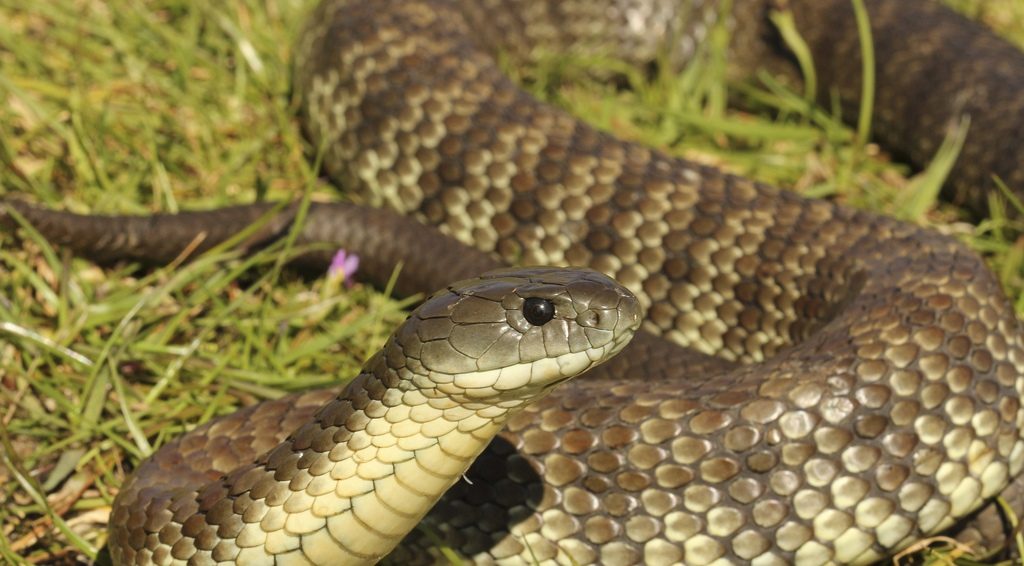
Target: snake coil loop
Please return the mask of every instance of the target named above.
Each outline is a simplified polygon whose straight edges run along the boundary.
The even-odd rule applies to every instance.
[[[640,324],[640,305],[631,293],[606,276],[582,269],[533,268],[500,270],[452,284],[418,307],[343,391],[332,396],[305,394],[258,405],[205,425],[167,445],[142,464],[117,495],[112,514],[110,548],[116,564],[313,562],[319,564],[372,564],[390,552],[463,473],[510,417],[566,380],[616,355],[629,341]],[[267,439],[233,446],[237,459],[218,458],[225,431],[245,426],[250,430],[277,428],[274,448],[260,449]],[[586,313],[597,310],[603,313],[596,325]],[[211,459],[211,466],[199,472],[193,465]],[[311,399],[323,398],[317,409]]]
[[[872,562],[956,524],[1003,490],[1024,468],[1024,340],[1011,303],[981,259],[950,237],[833,203],[812,200],[614,138],[530,97],[501,74],[492,55],[501,39],[513,59],[543,48],[590,50],[607,39],[618,53],[642,63],[658,52],[685,59],[718,13],[713,2],[490,0],[325,0],[314,12],[297,46],[295,86],[312,146],[324,149],[324,168],[355,198],[413,216],[476,249],[457,248],[422,227],[391,230],[382,212],[353,212],[351,205],[314,205],[301,232],[305,241],[357,240],[371,250],[362,257],[386,271],[401,259],[420,283],[440,284],[462,268],[494,262],[586,266],[615,278],[623,288],[592,272],[505,271],[450,286],[421,307],[345,391],[315,391],[251,407],[177,440],[142,464],[118,496],[111,520],[111,551],[117,563],[371,563],[398,544],[388,559],[401,564],[434,563],[439,541],[472,562],[484,564],[819,564]],[[930,157],[941,140],[941,127],[969,107],[974,121],[954,185],[971,187],[996,173],[1021,185],[1024,55],[925,1],[868,0],[877,41],[879,132],[913,158]],[[101,257],[173,258],[199,231],[220,242],[270,208],[260,205],[176,217],[113,219],[47,213],[10,203],[44,233]],[[847,56],[858,37],[856,26],[840,26],[848,0],[789,0],[828,24],[807,31],[821,84],[838,87],[844,105],[861,86]],[[615,353],[636,327],[641,306],[648,334],[584,379],[553,387]],[[907,80],[950,73],[949,86]],[[279,234],[292,220],[285,213],[267,231]],[[978,65],[975,54],[999,56],[999,65]],[[764,17],[761,0],[735,1]],[[737,28],[752,17],[736,11]],[[372,214],[368,231],[355,226]]]

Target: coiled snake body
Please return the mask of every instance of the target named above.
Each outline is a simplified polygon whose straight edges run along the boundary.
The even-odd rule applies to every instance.
[[[424,519],[426,531],[477,563],[683,564],[867,563],[949,527],[1003,489],[1023,466],[1024,343],[1011,305],[979,258],[950,238],[879,216],[801,197],[612,138],[524,94],[501,75],[483,44],[507,29],[516,50],[520,38],[582,44],[606,31],[592,22],[607,18],[629,21],[617,44],[649,52],[654,41],[637,21],[662,22],[661,31],[700,35],[712,11],[697,9],[693,25],[675,25],[672,3],[624,2],[613,8],[566,3],[564,28],[536,23],[563,8],[542,4],[500,9],[497,2],[327,1],[316,10],[297,50],[296,88],[303,98],[303,122],[314,145],[325,149],[325,169],[348,190],[371,204],[388,204],[510,263],[584,265],[611,275],[633,291],[646,310],[645,328],[688,349],[645,338],[615,360],[508,419],[508,429],[482,456]],[[129,487],[119,498],[113,544],[122,557],[140,557],[171,520],[199,529],[216,517],[231,525],[255,525],[236,504],[246,497],[243,487],[199,494],[192,503],[214,511],[191,516],[176,509],[149,510]],[[133,236],[90,246],[87,237],[64,238],[94,252],[144,256],[173,241],[158,226],[217,228],[252,220],[238,209],[215,216],[158,219],[146,227],[105,221],[102,230],[124,230]],[[317,240],[351,215],[325,204],[310,211],[305,236]],[[392,555],[396,563],[430,562],[431,537],[415,530]],[[268,540],[305,527],[299,518],[290,523],[288,492],[275,492],[285,518],[259,523]],[[296,451],[276,480],[296,493],[309,489],[300,471],[312,464]],[[196,550],[197,562],[215,562],[213,534],[184,535],[176,544]],[[220,458],[232,433],[214,435],[202,461]],[[265,443],[257,426],[238,451],[255,456]],[[434,266],[420,286],[455,271]],[[361,253],[371,256],[388,242],[372,238]],[[303,397],[286,415],[312,413]],[[431,251],[432,263],[459,261]],[[77,224],[65,220],[54,232],[73,231]],[[893,4],[869,3],[883,13]]]
[[[303,121],[315,146],[326,148],[325,167],[348,191],[433,224],[460,240],[516,263],[586,265],[609,274],[637,293],[647,310],[646,327],[684,346],[743,365],[717,372],[689,372],[614,385],[588,379],[510,423],[518,450],[531,455],[548,487],[531,510],[510,508],[512,535],[492,542],[485,512],[457,505],[437,510],[454,545],[472,556],[605,563],[710,563],[719,560],[783,563],[866,562],[949,526],[996,492],[1024,465],[1019,394],[1022,384],[1021,334],[1011,308],[977,258],[946,237],[823,202],[812,201],[616,140],[526,95],[501,75],[487,49],[510,30],[535,29],[530,40],[584,41],[607,7],[485,3],[332,1],[321,4],[299,46],[296,86],[304,96]],[[659,10],[686,4],[624,2],[621,17],[649,18],[639,29],[655,30]],[[641,48],[649,37],[623,26],[619,44]],[[501,501],[498,492],[464,495],[465,501]],[[533,25],[546,14],[561,14],[564,20]]]
[[[629,341],[640,322],[640,307],[632,294],[603,275],[590,271],[539,268],[518,271],[504,270],[448,286],[415,310],[355,379],[332,400],[319,393],[322,405],[313,416],[306,410],[301,423],[286,407],[312,405],[308,395],[265,404],[202,427],[170,444],[146,461],[121,491],[111,522],[111,552],[115,563],[234,562],[242,564],[286,563],[351,564],[374,563],[390,551],[474,460],[510,417],[559,383],[614,355]],[[259,459],[245,465],[225,464],[218,453],[238,441],[245,447],[245,428],[260,423],[279,429],[267,436],[250,431]],[[195,471],[195,461],[209,458],[209,473]]]

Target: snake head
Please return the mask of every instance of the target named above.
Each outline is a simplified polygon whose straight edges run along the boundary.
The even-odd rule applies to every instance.
[[[408,371],[407,377],[420,388],[436,395],[511,407],[534,400],[562,382],[612,357],[627,344],[641,323],[641,307],[635,295],[612,279],[593,270],[539,267],[522,269],[500,269],[477,278],[458,282],[437,293],[415,310],[393,339],[396,346],[387,353],[388,366]]]

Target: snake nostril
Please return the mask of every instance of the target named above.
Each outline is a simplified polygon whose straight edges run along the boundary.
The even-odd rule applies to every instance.
[[[589,309],[579,315],[577,321],[581,326],[588,327],[598,327],[602,320],[601,313],[595,310]]]

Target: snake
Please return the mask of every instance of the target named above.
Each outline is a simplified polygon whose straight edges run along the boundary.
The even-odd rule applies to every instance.
[[[202,562],[360,564],[375,563],[393,548],[468,467],[505,423],[527,404],[544,396],[556,385],[619,353],[640,325],[640,306],[634,295],[606,276],[590,270],[537,269],[499,270],[448,285],[417,308],[341,392],[318,406],[297,428],[287,407],[311,404],[306,394],[262,404],[223,420],[214,421],[165,446],[141,466],[119,494],[111,522],[111,555],[116,563]],[[231,443],[251,441],[263,455],[249,464],[205,476],[182,464],[182,459],[206,461],[217,471],[226,428],[251,430],[248,439],[231,438]],[[271,449],[262,448],[268,423],[292,432]],[[151,521],[162,516],[167,524],[155,530]]]
[[[870,564],[962,522],[1008,486],[1024,467],[1024,335],[1011,303],[982,259],[951,236],[829,201],[811,199],[614,137],[528,95],[500,72],[495,51],[529,59],[539,49],[609,51],[642,65],[659,55],[671,65],[695,56],[697,43],[717,24],[732,26],[738,67],[750,56],[769,68],[792,74],[792,58],[773,50],[767,12],[775,2],[737,0],[733,3],[627,0],[602,2],[325,0],[316,7],[295,48],[295,88],[303,128],[329,176],[362,204],[313,203],[296,229],[299,242],[334,242],[366,259],[370,277],[386,277],[397,260],[407,261],[399,286],[410,292],[442,288],[442,300],[455,301],[450,281],[507,264],[584,266],[612,277],[636,297],[645,329],[617,357],[500,418],[505,428],[489,443],[480,438],[441,473],[415,479],[433,488],[408,499],[438,500],[430,509],[416,507],[394,487],[406,471],[383,461],[336,465],[337,487],[313,479],[340,433],[350,447],[370,444],[333,425],[345,407],[366,406],[392,392],[376,372],[404,363],[383,350],[349,389],[299,394],[202,427],[141,465],[115,500],[110,547],[117,563],[334,564],[326,549],[344,546],[356,562],[431,563],[443,559],[438,542],[473,564]],[[949,183],[952,199],[973,203],[992,176],[1019,181],[1024,54],[930,1],[866,1],[878,58],[878,135],[915,162],[934,151],[944,123],[969,110],[973,126]],[[249,244],[259,246],[293,227],[297,208],[261,204],[155,217],[82,216],[6,201],[5,223],[29,222],[48,238],[99,260],[168,261],[200,235],[200,251],[255,222],[263,226]],[[837,92],[843,105],[855,104],[861,85],[852,10],[845,0],[789,1],[814,56],[824,99]],[[458,361],[472,359],[491,339],[474,333],[441,346]],[[359,514],[351,494],[365,494],[384,509]],[[319,526],[308,546],[302,536],[340,511],[345,529]],[[179,481],[190,495],[169,504],[164,486]],[[469,320],[516,327],[508,312],[488,303],[496,321]],[[424,327],[432,301],[418,311],[419,338],[435,335]],[[332,488],[344,496],[315,506],[312,498]],[[934,86],[920,78],[950,75]],[[474,403],[455,412],[485,411]]]

